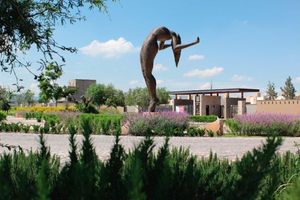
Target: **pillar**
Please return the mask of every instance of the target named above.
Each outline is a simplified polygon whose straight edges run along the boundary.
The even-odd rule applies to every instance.
[[[246,114],[246,101],[244,100],[239,100],[238,103],[238,115],[241,115]]]

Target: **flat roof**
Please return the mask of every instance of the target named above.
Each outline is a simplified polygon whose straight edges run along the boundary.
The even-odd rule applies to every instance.
[[[222,89],[215,89],[197,90],[190,90],[172,91],[168,92],[172,95],[184,95],[201,94],[212,94],[229,93],[238,93],[253,92],[257,92],[261,91],[259,89],[247,88],[226,88]]]

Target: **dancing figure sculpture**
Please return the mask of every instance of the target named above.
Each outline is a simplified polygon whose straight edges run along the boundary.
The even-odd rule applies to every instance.
[[[181,50],[196,44],[200,42],[199,36],[196,41],[188,44],[181,44],[181,40],[180,35],[172,31],[165,27],[160,27],[153,30],[148,36],[145,40],[141,49],[140,54],[140,59],[142,71],[150,97],[150,104],[148,110],[150,112],[155,112],[156,105],[159,101],[156,94],[156,81],[152,73],[154,62],[155,57],[158,51],[158,50],[162,50],[167,48],[172,47],[174,57],[176,66],[177,68],[180,58]],[[171,40],[171,44],[165,44],[166,40]],[[158,44],[159,41],[159,46]]]

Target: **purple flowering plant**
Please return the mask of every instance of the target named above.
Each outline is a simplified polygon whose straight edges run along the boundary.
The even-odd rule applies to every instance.
[[[237,115],[228,123],[230,127],[234,132],[239,134],[254,135],[263,135],[275,133],[280,135],[291,136],[298,136],[300,133],[300,115],[283,114],[275,113],[258,113],[254,114]]]
[[[234,118],[234,119],[243,124],[247,123],[248,124],[255,124],[267,126],[270,126],[275,123],[280,123],[284,124],[289,125],[296,122],[300,120],[300,115],[282,114],[272,113],[259,113],[255,114],[236,115]]]
[[[129,130],[129,134],[138,135],[145,135],[150,133],[152,135],[183,135],[184,129],[185,131],[188,125],[188,121],[189,117],[187,113],[167,112],[159,112],[153,113],[145,112],[143,113],[132,113],[126,114],[124,122],[123,122],[125,126],[128,126]]]

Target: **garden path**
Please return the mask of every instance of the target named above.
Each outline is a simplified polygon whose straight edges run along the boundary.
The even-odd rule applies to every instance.
[[[170,140],[171,147],[180,147],[189,148],[193,155],[208,157],[211,151],[216,154],[221,158],[226,158],[230,160],[234,160],[238,157],[239,158],[248,151],[261,145],[265,138],[261,137],[212,137],[214,138],[206,137],[172,137]],[[39,146],[38,139],[39,139],[37,134],[9,133],[0,133],[0,143],[5,144],[18,146],[19,145],[24,149],[31,149],[36,150]],[[63,162],[67,160],[69,147],[68,139],[68,135],[59,135],[47,134],[45,136],[47,145],[50,146],[51,152],[62,158]],[[109,156],[110,150],[114,142],[114,136],[98,135],[93,135],[92,140],[100,159],[105,159]],[[288,151],[296,152],[298,150],[294,143],[300,144],[300,138],[286,137],[278,152],[282,153]],[[127,150],[131,149],[141,141],[144,137],[128,136],[121,136],[121,143],[125,148]],[[164,141],[164,137],[155,137],[155,144],[160,147]],[[82,140],[82,135],[77,135],[77,140],[80,144]],[[6,148],[0,147],[0,153],[6,152]]]

